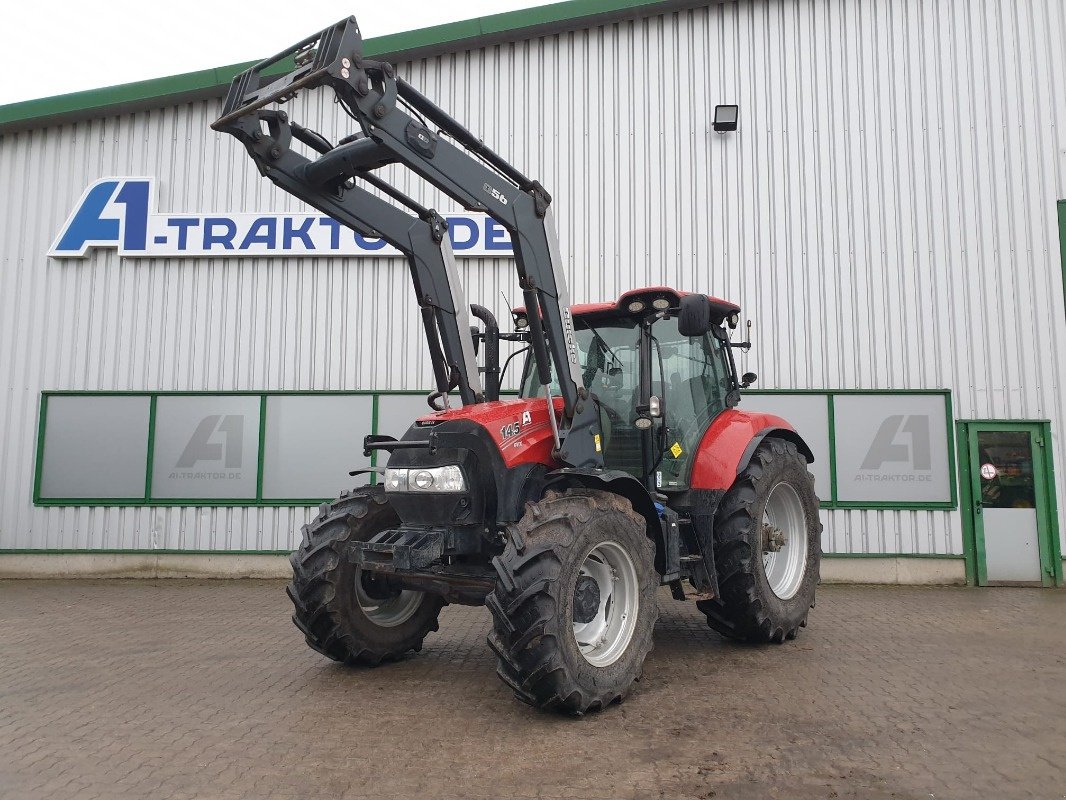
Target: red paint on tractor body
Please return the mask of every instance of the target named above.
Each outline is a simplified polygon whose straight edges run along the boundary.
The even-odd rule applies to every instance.
[[[427,425],[448,420],[464,420],[474,422],[487,430],[499,449],[506,468],[510,469],[522,464],[538,463],[557,468],[563,465],[551,456],[554,441],[544,398],[519,398],[479,404],[426,415],[418,419],[418,423]],[[728,490],[735,480],[740,462],[753,438],[769,430],[796,431],[791,424],[777,415],[728,409],[716,417],[703,435],[694,458],[690,480],[690,488]],[[557,415],[561,415],[563,404],[561,398],[553,398]]]
[[[666,297],[675,307],[680,299],[692,293],[663,286],[638,288],[625,292],[616,301],[578,304],[571,305],[571,313],[575,317],[613,313],[629,314],[628,308],[629,302],[640,299],[649,304],[656,297]],[[716,313],[726,315],[740,312],[740,307],[734,303],[707,294]],[[513,308],[513,313],[521,315],[527,311],[523,305]]]
[[[554,441],[545,398],[517,398],[472,405],[430,414],[419,418],[417,423],[426,424],[451,420],[464,420],[474,422],[486,429],[497,445],[508,469],[527,463],[539,463],[555,467],[564,466],[552,457]],[[563,398],[553,398],[558,420],[563,409]]]
[[[506,468],[510,469],[523,464],[538,463],[553,467],[563,467],[553,456],[554,441],[545,398],[517,398],[478,404],[430,414],[419,418],[418,423],[425,425],[450,420],[468,420],[485,428],[498,446]],[[774,415],[728,408],[713,420],[702,437],[694,458],[689,484],[692,489],[729,489],[735,481],[739,464],[752,440],[766,431],[776,429],[796,434],[794,428],[784,419]],[[571,310],[575,317],[605,314],[627,314],[629,302],[640,299],[649,304],[655,297],[668,297],[674,305],[688,293],[661,286],[632,290],[622,294],[616,302],[573,305]],[[739,312],[739,305],[708,295],[716,314],[726,315]],[[557,415],[561,416],[564,401],[556,396],[554,403]],[[515,312],[524,314],[524,308],[518,307]]]
[[[695,456],[690,479],[690,487],[694,489],[709,489],[728,490],[734,483],[742,456],[754,437],[766,430],[775,429],[795,432],[793,426],[782,418],[771,414],[744,411],[736,409],[727,409],[713,420],[703,436]]]

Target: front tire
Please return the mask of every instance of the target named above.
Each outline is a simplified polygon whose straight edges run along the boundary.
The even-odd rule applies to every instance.
[[[753,643],[779,642],[795,638],[800,627],[804,627],[814,602],[821,558],[819,505],[805,459],[793,443],[770,437],[761,443],[720,504],[715,518],[715,556],[721,597],[696,603],[712,629],[730,638]]]
[[[607,492],[576,489],[560,494],[549,492],[541,502],[528,504],[526,515],[512,528],[504,553],[492,560],[498,574],[497,585],[486,601],[494,622],[488,643],[498,656],[498,674],[520,700],[535,707],[577,714],[598,710],[624,698],[640,675],[650,647],[657,614],[654,545],[646,534],[646,524],[625,499]]]
[[[351,542],[368,540],[381,531],[398,526],[400,521],[387,501],[382,486],[366,486],[342,494],[338,500],[321,506],[319,516],[303,528],[303,540],[299,549],[290,556],[294,576],[286,591],[294,605],[293,623],[303,632],[309,647],[336,661],[352,664],[374,665],[399,658],[409,651],[420,651],[426,635],[438,629],[438,615],[445,602],[439,597],[419,592],[390,589],[348,560],[348,546]]]

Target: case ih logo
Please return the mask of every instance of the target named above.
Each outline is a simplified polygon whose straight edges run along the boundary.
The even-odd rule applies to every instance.
[[[932,476],[917,474],[932,471],[930,419],[927,415],[893,415],[886,418],[879,428],[860,468],[872,474],[858,474],[855,480],[906,481],[930,481]],[[904,466],[912,471],[904,472],[885,472],[886,465]]]
[[[161,213],[156,211],[155,180],[147,177],[104,178],[88,186],[47,254],[54,257],[85,257],[92,248],[116,248],[122,257],[288,256],[395,256],[400,254],[383,240],[362,237],[328,216],[317,213]],[[509,257],[514,254],[508,234],[494,219],[483,214],[445,214],[452,248],[458,256]]]

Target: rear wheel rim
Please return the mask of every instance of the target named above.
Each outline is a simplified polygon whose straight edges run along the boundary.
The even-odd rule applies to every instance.
[[[770,589],[779,599],[788,600],[796,595],[803,583],[806,571],[808,547],[806,518],[801,500],[795,488],[789,484],[784,482],[774,485],[767,498],[763,516],[761,544],[764,574]]]
[[[573,622],[573,632],[581,654],[590,665],[603,668],[617,661],[626,651],[632,639],[639,610],[639,586],[636,568],[625,547],[613,541],[606,541],[594,546],[585,557],[578,574],[594,580],[599,592],[598,608],[589,622]]]
[[[402,624],[411,618],[419,608],[423,598],[423,593],[410,590],[400,590],[384,598],[374,598],[368,593],[363,581],[361,569],[356,577],[356,598],[360,609],[367,619],[381,627],[391,628]]]

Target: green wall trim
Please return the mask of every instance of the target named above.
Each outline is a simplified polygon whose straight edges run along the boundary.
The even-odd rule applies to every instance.
[[[287,550],[191,550],[169,549],[114,549],[64,548],[46,549],[18,548],[6,549],[0,548],[0,556],[19,555],[180,555],[184,556],[195,555],[217,556],[222,555],[255,555],[288,556],[293,551]]]
[[[372,431],[377,433],[379,429],[380,395],[375,393],[372,400]],[[377,466],[378,450],[372,450],[370,458],[370,466],[373,471]],[[376,485],[377,481],[377,472],[371,471],[368,476],[371,485]]]
[[[888,559],[926,559],[949,560],[960,560],[966,557],[961,554],[941,554],[919,553],[903,553],[899,552],[887,553],[837,553],[823,552],[821,557],[835,559],[846,558],[869,559],[883,558]]]
[[[742,391],[742,395],[753,394],[762,394],[785,395],[789,394],[802,395],[818,395],[822,394],[839,395],[856,395],[905,394],[913,394],[936,395],[950,394],[950,390],[942,388],[903,389],[895,388],[826,389],[762,389],[746,389]]]
[[[829,456],[830,500],[823,505],[830,508],[835,507],[839,504],[838,497],[838,485],[836,447],[836,433],[835,404],[831,396],[826,396]]]
[[[957,508],[957,502],[898,502],[876,501],[838,501],[822,507],[832,510],[893,510],[916,511],[949,511]]]
[[[364,53],[369,57],[408,60],[437,53],[458,51],[603,24],[622,19],[651,15],[707,4],[682,0],[571,0],[544,6],[507,12],[367,39],[364,43]],[[258,62],[253,61],[187,73],[0,106],[0,133],[37,128],[44,126],[222,96],[233,77]],[[307,35],[312,31],[298,30],[292,37]],[[288,42],[277,42],[278,48]]]
[[[1050,423],[1049,419],[1042,418],[1026,419],[1007,419],[985,418],[967,418],[961,419],[957,422],[1000,425],[998,424],[1011,425],[1025,425],[1039,423]]]
[[[322,390],[310,389],[288,390],[259,389],[249,390],[161,390],[143,389],[145,390],[44,390],[41,394],[50,396],[228,396],[293,395],[373,395],[383,394],[392,395],[427,395],[436,390],[430,389],[413,390],[399,389],[395,390],[387,389],[368,390],[364,389],[340,390]],[[506,395],[516,395],[518,392],[500,392]]]
[[[37,453],[33,486],[33,503],[41,507],[271,507],[316,506],[330,498],[265,499],[263,495],[264,444],[266,432],[267,398],[271,396],[308,396],[327,395],[370,396],[372,400],[371,433],[377,433],[380,413],[380,396],[385,395],[427,395],[431,390],[377,390],[373,389],[329,390],[230,390],[218,391],[196,390],[47,390],[42,392],[39,413]],[[761,389],[747,390],[744,394],[767,395],[826,395],[828,413],[830,490],[829,498],[820,500],[820,508],[827,510],[950,511],[958,507],[957,467],[952,416],[951,391],[946,389]],[[835,450],[836,446],[835,415],[833,397],[837,395],[880,395],[893,393],[935,395],[943,395],[947,420],[950,502],[914,502],[840,501],[838,497]],[[252,396],[260,398],[259,449],[255,497],[240,499],[153,499],[151,494],[157,398],[182,396]],[[40,492],[48,401],[53,396],[148,396],[150,404],[145,493],[141,498],[42,498]],[[369,466],[377,467],[377,453],[373,452]],[[377,482],[376,473],[370,473],[369,481]],[[504,392],[504,396],[514,396],[515,392]]]
[[[101,555],[261,555],[288,555],[293,551],[287,550],[191,550],[169,549],[101,549],[77,548],[18,548],[6,549],[0,548],[0,556],[15,555],[78,555],[82,554]],[[823,553],[822,558],[843,559],[855,558],[860,559],[883,558],[959,560],[965,556],[957,554],[890,553]]]
[[[968,435],[968,421],[956,421],[957,433],[956,440],[958,453],[960,496],[960,506],[962,521],[962,530],[963,546],[966,562],[966,577],[967,585],[973,586],[978,584],[977,567],[977,554],[975,548],[975,538],[972,515],[969,510],[973,508],[972,473],[970,466]]]
[[[171,498],[155,500],[133,500],[121,498],[78,498],[42,499],[35,499],[34,505],[41,507],[194,507],[286,507],[317,506],[324,502],[330,502],[336,498],[274,499],[239,499]]]
[[[149,412],[149,423],[147,446],[147,452],[144,500],[147,501],[152,497],[152,485],[154,466],[155,432],[157,413],[157,396],[153,395],[150,397]],[[37,473],[42,471],[40,462],[38,462]],[[39,492],[35,497],[40,497]]]
[[[951,507],[957,507],[959,502],[958,489],[957,461],[955,451],[956,446],[953,419],[952,397],[948,392],[945,396],[945,403],[947,446],[947,453],[949,461],[949,483],[951,495]]]
[[[42,477],[42,471],[41,466],[43,461],[45,438],[45,428],[47,412],[48,398],[47,394],[42,393],[41,400],[38,411],[39,418],[38,422],[36,454],[34,469],[35,469],[33,484],[33,496],[35,501],[40,497],[40,493]]]
[[[264,457],[264,450],[266,438],[266,425],[267,399],[268,395],[264,394],[260,396],[258,440],[257,468],[256,485],[256,496],[257,500],[263,499]]]
[[[1059,520],[1052,440],[1050,422],[1041,422],[1042,434],[1046,443],[1046,488],[1049,511],[1049,535],[1051,550],[1051,561],[1054,571],[1053,581],[1055,586],[1062,586],[1064,582]]]

